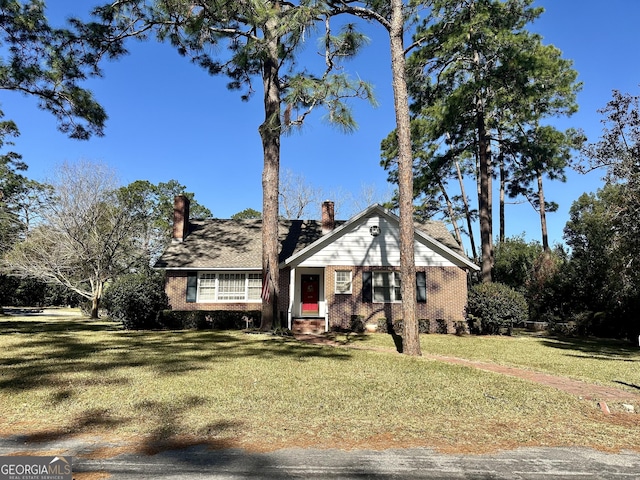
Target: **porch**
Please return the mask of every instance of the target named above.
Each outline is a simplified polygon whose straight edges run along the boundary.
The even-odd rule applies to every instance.
[[[325,287],[324,268],[310,267],[291,269],[289,287],[288,326],[294,334],[317,334],[326,332],[328,328],[325,295]]]

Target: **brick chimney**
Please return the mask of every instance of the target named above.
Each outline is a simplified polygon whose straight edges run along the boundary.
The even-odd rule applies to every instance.
[[[322,228],[322,235],[326,234],[332,231],[335,227],[334,206],[334,202],[330,201],[325,201],[322,205],[322,218],[321,222]]]
[[[172,242],[181,242],[185,239],[189,232],[189,210],[190,200],[184,195],[180,194],[175,197],[174,202],[173,229]]]

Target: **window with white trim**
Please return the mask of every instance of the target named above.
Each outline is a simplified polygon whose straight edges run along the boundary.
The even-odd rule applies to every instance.
[[[352,272],[349,270],[337,270],[335,273],[335,294],[352,294]]]
[[[261,301],[262,285],[262,277],[260,273],[249,273],[248,276],[248,301]]]
[[[214,301],[216,297],[216,274],[205,273],[200,275],[198,286],[198,301]]]
[[[212,273],[199,273],[198,280],[197,302],[261,302],[260,296],[262,287],[262,279],[260,273],[235,272],[224,272]]]
[[[237,273],[226,273],[222,274],[218,274],[218,300],[244,300],[246,297],[246,283],[245,274]]]
[[[386,271],[382,272],[377,272],[373,271],[373,302],[380,303],[392,303],[401,301],[401,277],[399,272]]]

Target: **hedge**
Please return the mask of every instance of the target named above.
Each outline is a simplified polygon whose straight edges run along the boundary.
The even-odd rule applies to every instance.
[[[247,322],[249,328],[255,327],[259,327],[261,319],[261,311],[226,311],[222,310],[210,311],[183,311],[163,310],[158,317],[158,328],[175,330],[190,329],[196,329],[200,330],[207,329],[225,330],[234,329],[243,329],[247,328]]]

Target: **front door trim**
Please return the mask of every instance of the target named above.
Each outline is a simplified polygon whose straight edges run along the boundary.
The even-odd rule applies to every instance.
[[[302,274],[300,284],[300,300],[301,316],[313,316],[317,317],[319,315],[320,299],[320,275],[316,274]]]

